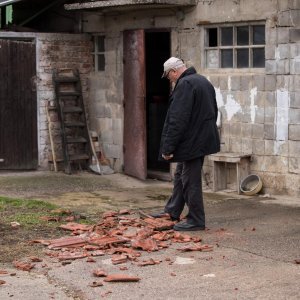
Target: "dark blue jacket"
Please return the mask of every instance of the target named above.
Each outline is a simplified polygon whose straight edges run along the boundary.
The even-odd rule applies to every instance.
[[[178,162],[185,161],[210,154],[220,151],[220,143],[218,131],[216,124],[218,111],[215,92],[214,88],[210,82],[203,76],[197,74],[195,68],[191,67],[183,72],[177,81],[174,89],[170,97],[169,106],[162,132],[159,159],[163,161],[162,154],[172,154],[175,156],[168,162]]]

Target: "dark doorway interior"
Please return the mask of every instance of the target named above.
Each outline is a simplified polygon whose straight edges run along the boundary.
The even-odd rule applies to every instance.
[[[158,159],[160,140],[162,130],[168,106],[168,99],[170,91],[170,85],[167,79],[160,79],[163,71],[163,64],[170,56],[170,32],[159,32],[145,32],[146,74],[146,107],[147,139],[147,161],[148,177],[154,177],[149,175],[158,174],[162,172],[169,173],[170,167],[169,163],[159,162]]]

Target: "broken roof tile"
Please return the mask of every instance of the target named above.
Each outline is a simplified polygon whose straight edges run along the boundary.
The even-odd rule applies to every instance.
[[[140,280],[140,278],[138,277],[125,274],[110,274],[112,275],[108,275],[104,280],[106,282],[136,282]]]

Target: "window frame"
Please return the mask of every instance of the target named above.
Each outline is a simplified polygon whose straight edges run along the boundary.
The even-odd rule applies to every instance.
[[[104,34],[100,33],[98,34],[93,34],[92,37],[93,44],[94,48],[94,52],[93,50],[92,53],[94,60],[94,68],[95,72],[105,72],[106,67],[105,52],[106,54],[105,47],[105,42],[106,38]],[[103,38],[103,43],[104,47],[103,51],[100,51],[98,48],[98,38],[101,37]],[[100,70],[99,67],[99,56],[102,55],[104,56],[104,68]]]
[[[253,67],[253,49],[266,49],[266,26],[265,22],[259,21],[258,22],[236,23],[225,24],[223,23],[219,23],[207,26],[204,27],[204,69],[213,71],[220,70],[227,70],[238,71],[242,72],[246,70],[251,72],[260,71],[264,71],[266,67]],[[237,27],[241,27],[246,25],[249,29],[249,45],[237,45]],[[233,28],[233,45],[227,46],[221,46],[221,28],[226,28],[224,27],[229,27]],[[265,30],[265,44],[253,44],[253,26],[264,26]],[[237,49],[248,49],[249,51],[248,53],[249,63],[248,67],[237,67]],[[221,56],[221,50],[227,50],[233,50],[233,67],[222,67],[221,64],[222,63]],[[218,51],[218,67],[208,67],[208,51],[213,50]],[[209,47],[209,29],[217,27],[217,36],[218,42],[217,46]]]

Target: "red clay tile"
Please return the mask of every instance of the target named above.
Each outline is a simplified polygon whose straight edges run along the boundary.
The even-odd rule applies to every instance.
[[[104,219],[110,217],[114,217],[118,215],[118,212],[114,211],[106,211],[108,212],[104,212],[102,215],[102,219],[103,217]]]
[[[114,265],[124,263],[126,263],[128,259],[126,255],[120,254],[122,255],[113,255],[111,259],[111,260]]]
[[[25,271],[29,271],[36,265],[34,264],[33,264],[26,262],[17,261],[13,261],[13,264],[17,269]]]
[[[33,256],[31,256],[30,259],[32,262],[42,262],[43,260],[37,257]]]
[[[177,249],[184,252],[191,251],[199,251],[206,252],[213,251],[213,247],[214,246],[205,244],[203,245],[199,244],[195,244],[192,246],[186,246],[180,249]]]
[[[131,246],[136,249],[141,249],[145,251],[157,251],[158,249],[158,248],[157,244],[155,240],[151,238],[146,238],[148,239],[135,239],[131,241]]]
[[[93,275],[97,277],[105,277],[107,276],[107,272],[101,269],[95,269],[97,270],[93,270]]]
[[[138,277],[125,274],[110,274],[112,275],[108,275],[104,280],[106,282],[136,282],[140,280],[140,278]]]
[[[159,260],[155,260],[151,258],[149,260],[145,260],[141,262],[140,262],[136,265],[141,266],[145,266],[159,264],[162,262]]]
[[[137,237],[140,239],[145,239],[149,237],[153,234],[153,229],[148,227],[145,227],[137,231]]]
[[[153,235],[152,234],[152,238],[153,238],[158,241],[165,241],[169,239],[170,237],[170,235],[166,232],[161,232],[157,233]]]
[[[68,260],[73,260],[87,257],[88,256],[87,253],[77,252],[71,252],[65,251],[67,252],[63,252],[58,255],[58,257],[59,261]]]
[[[123,237],[114,236],[116,237],[104,236],[103,237],[97,238],[98,237],[89,238],[88,243],[89,241],[89,244],[97,245],[101,246],[105,246],[115,244],[125,243],[129,240]]]
[[[88,251],[94,251],[99,249],[99,246],[91,245],[86,245],[82,247],[84,248],[83,249],[87,250]]]
[[[167,230],[173,228],[175,222],[161,218],[157,218],[155,219],[151,218],[147,218],[143,220],[147,225],[151,227],[155,230],[159,230],[159,231],[163,230]]]
[[[81,237],[78,236],[74,237],[65,237],[57,239],[51,240],[48,242],[50,243],[48,247],[50,249],[60,249],[64,247],[80,247],[86,245],[87,243],[86,239],[85,239]]]
[[[94,250],[96,251],[92,251],[90,254],[93,256],[101,256],[105,255],[105,252],[102,250]]]
[[[81,224],[73,222],[68,222],[70,223],[60,225],[59,228],[61,228],[67,230],[74,231],[79,230],[84,231],[88,231],[92,229],[92,226],[90,225]]]
[[[126,253],[127,257],[132,258],[141,256],[141,253],[132,249],[133,248],[120,247],[116,247],[118,248],[112,248],[107,252],[110,254],[121,253],[119,254]]]

